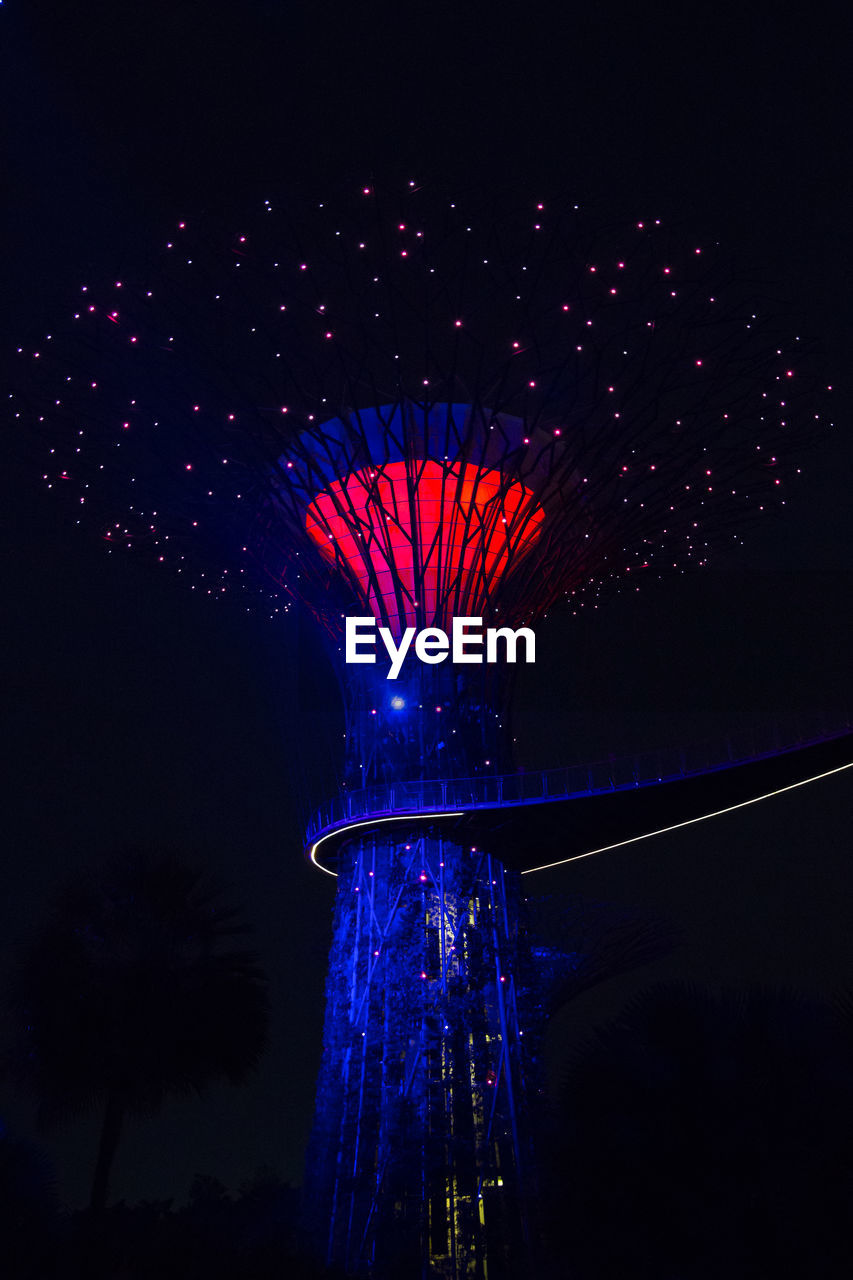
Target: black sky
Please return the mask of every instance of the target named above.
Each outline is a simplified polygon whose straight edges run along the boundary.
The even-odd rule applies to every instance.
[[[673,217],[721,239],[745,276],[769,281],[819,343],[836,398],[837,436],[807,460],[807,477],[787,519],[751,533],[746,550],[699,579],[661,584],[577,623],[554,617],[540,629],[542,660],[524,682],[518,715],[523,754],[539,766],[723,734],[731,722],[853,711],[851,671],[851,272],[850,18],[838,7],[693,6],[452,3],[275,3],[271,2],[7,3],[0,8],[3,151],[2,371],[20,339],[47,329],[92,264],[119,267],[130,246],[153,241],[178,215],[251,200],[265,191],[415,175],[454,191],[572,191],[605,207]],[[300,861],[305,775],[324,776],[341,727],[305,625],[267,623],[191,597],[144,565],[116,560],[71,527],[38,482],[39,464],[4,420],[5,729],[0,963],[11,964],[13,939],[37,921],[57,880],[129,838],[200,850],[244,902],[273,983],[274,1045],[253,1085],[170,1106],[129,1132],[115,1172],[118,1197],[181,1198],[197,1169],[234,1185],[262,1162],[298,1179],[320,1046],[323,978],[330,923],[330,885]],[[646,905],[682,925],[686,942],[656,973],[685,973],[712,981],[789,981],[827,991],[851,984],[849,833],[851,783],[842,777],[709,825],[551,873],[565,890]],[[70,1203],[83,1200],[95,1139],[81,1124],[46,1140]],[[563,1035],[580,1036],[649,972],[582,1000],[564,1020]],[[20,1132],[32,1131],[29,1109],[3,1089],[0,1110]]]

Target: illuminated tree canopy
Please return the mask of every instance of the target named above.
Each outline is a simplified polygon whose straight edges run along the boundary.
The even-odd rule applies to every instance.
[[[43,481],[65,492],[112,547],[147,551],[213,596],[237,592],[285,611],[294,597],[306,597],[332,626],[342,607],[360,598],[394,625],[429,622],[455,604],[530,618],[565,596],[577,605],[603,585],[704,564],[713,546],[732,541],[744,524],[784,505],[798,470],[798,452],[829,426],[805,343],[756,306],[715,248],[671,231],[655,218],[595,228],[591,214],[569,202],[521,201],[477,218],[413,182],[396,193],[363,188],[332,202],[291,197],[266,203],[237,228],[179,222],[160,251],[117,278],[85,282],[70,317],[21,351],[21,380],[11,411],[40,440]]]

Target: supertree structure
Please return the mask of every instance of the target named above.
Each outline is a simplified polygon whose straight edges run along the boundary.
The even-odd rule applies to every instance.
[[[552,800],[637,786],[515,774],[508,714],[513,666],[507,634],[498,637],[495,662],[454,662],[434,647],[423,661],[411,653],[391,680],[380,650],[375,665],[344,662],[344,618],[373,619],[398,644],[406,631],[451,631],[454,619],[475,618],[498,631],[528,627],[561,600],[578,612],[603,589],[704,564],[711,548],[735,539],[744,522],[784,505],[798,450],[822,430],[815,389],[797,347],[750,306],[709,247],[671,233],[654,218],[595,231],[577,206],[536,203],[474,216],[411,183],[395,196],[366,187],[343,202],[270,202],[237,234],[180,224],[158,261],[119,280],[85,286],[69,330],[21,352],[38,374],[14,411],[36,420],[46,451],[45,483],[69,490],[117,553],[142,547],[211,595],[233,594],[283,613],[301,599],[318,620],[347,705],[343,791],[314,821],[306,841],[313,862],[338,878],[321,1071],[308,1173],[307,1212],[324,1257],[357,1275],[518,1276],[529,1255],[536,1188],[529,1119],[536,1069],[534,1010],[543,1006],[541,953],[522,906],[521,872],[559,855],[561,818],[534,841],[532,816]],[[551,954],[548,981],[565,980]]]

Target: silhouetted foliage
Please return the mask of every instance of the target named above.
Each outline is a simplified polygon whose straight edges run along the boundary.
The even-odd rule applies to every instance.
[[[63,890],[45,927],[26,950],[13,979],[12,1002],[21,1040],[12,1064],[17,1081],[36,1094],[42,1121],[57,1120],[95,1106],[103,1107],[104,1119],[92,1193],[92,1207],[105,1205],[109,1173],[125,1115],[155,1112],[169,1094],[197,1091],[219,1077],[237,1084],[256,1064],[266,1044],[268,1005],[266,984],[256,956],[240,944],[248,929],[199,867],[165,856],[146,856],[134,851],[106,870],[77,878]]]
[[[0,1275],[10,1278],[39,1275],[52,1243],[51,1237],[58,1223],[58,1201],[54,1175],[48,1159],[34,1146],[9,1134],[0,1120]]]
[[[574,1057],[564,1081],[561,1114],[553,1130],[547,1181],[551,1244],[556,1274],[586,1280],[626,1275],[639,1280],[711,1280],[789,1275],[847,1276],[850,1265],[849,1213],[853,1191],[853,1068],[849,1033],[835,1008],[790,993],[765,990],[716,994],[692,987],[660,986],[637,998]]]
[[[335,1280],[339,1273],[323,1269],[300,1254],[297,1247],[299,1194],[269,1170],[261,1170],[233,1196],[213,1177],[197,1175],[186,1205],[176,1210],[169,1202],[145,1202],[132,1206],[120,1203],[98,1212],[87,1211],[71,1215],[41,1256],[38,1270],[9,1273],[9,1280],[268,1280]]]

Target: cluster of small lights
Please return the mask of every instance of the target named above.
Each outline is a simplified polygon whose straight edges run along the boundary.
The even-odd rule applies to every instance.
[[[275,531],[273,518],[285,478],[304,491],[306,467],[286,456],[290,442],[319,433],[348,388],[352,405],[370,383],[376,406],[401,395],[458,403],[462,384],[478,404],[487,394],[499,433],[501,412],[524,423],[524,432],[501,465],[514,480],[549,472],[562,475],[560,537],[538,539],[540,561],[519,610],[528,619],[563,596],[575,611],[597,603],[602,587],[706,564],[710,550],[751,517],[785,505],[796,447],[826,425],[808,377],[798,378],[797,339],[782,343],[757,314],[720,295],[710,252],[696,243],[674,249],[658,218],[638,220],[589,257],[543,274],[552,231],[565,237],[579,209],[531,201],[530,240],[512,258],[498,237],[446,203],[453,234],[432,235],[419,184],[412,179],[394,202],[408,213],[387,216],[372,184],[360,187],[362,213],[320,205],[303,213],[297,238],[289,209],[282,213],[266,200],[262,225],[211,244],[180,220],[151,279],[133,274],[83,285],[68,324],[19,350],[37,371],[10,404],[14,417],[46,441],[44,485],[73,492],[79,524],[88,512],[111,551],[144,549],[213,599],[240,592],[249,608],[260,601],[273,616],[286,612],[317,575],[317,560],[288,526]],[[404,291],[437,274],[447,283],[424,314],[401,320]],[[457,288],[448,243],[470,263],[464,295]],[[480,385],[469,375],[485,367]],[[484,253],[468,250],[479,237]]]

